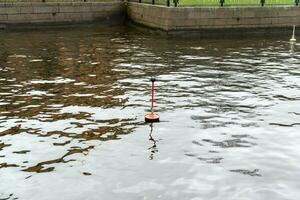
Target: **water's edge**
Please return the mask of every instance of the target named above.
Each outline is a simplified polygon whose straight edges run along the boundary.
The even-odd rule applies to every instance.
[[[299,12],[300,8],[295,6],[241,7],[176,7],[178,8],[138,3],[112,1],[114,2],[60,3],[0,3],[0,29],[34,29],[42,27],[61,26],[70,26],[94,23],[110,25],[135,24],[140,26],[165,32],[169,35],[181,36],[185,37],[186,33],[199,37],[222,36],[253,36],[260,35],[280,34],[292,26],[300,24]]]

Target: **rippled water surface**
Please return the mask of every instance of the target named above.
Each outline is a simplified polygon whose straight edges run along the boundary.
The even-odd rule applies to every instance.
[[[98,200],[128,200],[155,199],[198,200],[202,199],[271,200],[298,199],[300,195],[300,131],[300,65],[299,46],[291,47],[286,36],[273,38],[239,39],[181,39],[142,33],[125,27],[104,28],[86,27],[63,30],[57,30],[0,32],[0,199],[11,200],[75,200],[79,199]],[[149,111],[150,101],[150,76],[156,76],[156,111],[161,117],[161,123],[145,124],[142,116]]]

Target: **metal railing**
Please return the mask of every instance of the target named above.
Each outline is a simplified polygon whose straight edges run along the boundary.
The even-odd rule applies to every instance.
[[[218,6],[222,7],[231,6],[262,6],[260,7],[266,6],[287,5],[293,5],[298,6],[300,0],[127,0],[130,2],[136,2],[149,4],[158,5],[164,5],[169,7],[172,6],[176,7],[180,6],[184,7],[185,6]]]

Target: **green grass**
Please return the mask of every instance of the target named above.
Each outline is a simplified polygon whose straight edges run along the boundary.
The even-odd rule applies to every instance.
[[[179,0],[179,6],[218,6],[220,5],[219,0]],[[260,0],[225,0],[225,7],[228,6],[260,6]],[[294,0],[265,0],[265,4],[266,6],[271,5],[294,5]],[[155,4],[166,5],[166,1],[164,0],[155,0]],[[142,0],[142,2],[152,3],[151,2],[151,0]],[[173,0],[170,0],[171,6],[173,6]]]
[[[219,1],[217,0],[181,0],[181,3],[179,4],[186,5],[219,5]],[[260,5],[260,1],[258,0],[225,0],[225,6],[228,5]],[[293,0],[266,0],[265,4],[270,4],[274,5],[275,4],[280,5],[284,5],[293,4]]]
[[[184,6],[189,5],[193,5],[214,6],[218,6],[219,4],[219,0],[179,0],[179,4]],[[255,6],[255,5],[259,6],[260,4],[260,0],[225,0],[225,6],[231,6],[235,5],[242,6],[246,6],[250,5]],[[265,3],[267,5],[293,5],[295,1],[291,0],[266,0]]]
[[[179,0],[179,6],[220,6],[219,0]],[[260,0],[225,0],[225,7],[228,6],[260,6]],[[265,0],[265,4],[266,6],[271,5],[294,5],[294,0]],[[7,2],[42,2],[42,0],[0,0],[0,3]],[[84,0],[44,0],[47,2],[84,2]],[[115,1],[119,1],[117,0],[87,0],[87,2],[100,2]],[[155,4],[164,5],[166,5],[166,0],[155,0]],[[146,3],[150,3],[153,1],[151,0],[142,0],[142,2]],[[173,0],[170,0],[171,6],[173,6]],[[135,1],[139,1],[137,0],[132,0]]]

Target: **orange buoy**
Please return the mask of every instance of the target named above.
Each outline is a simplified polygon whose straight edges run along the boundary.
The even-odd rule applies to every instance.
[[[148,113],[150,114],[146,114],[145,117],[145,121],[148,122],[159,122],[159,115],[158,115],[154,113]]]
[[[145,121],[148,122],[159,122],[159,115],[155,114],[154,111],[154,86],[155,78],[151,78],[152,86],[152,93],[151,108],[151,113],[145,115]]]

